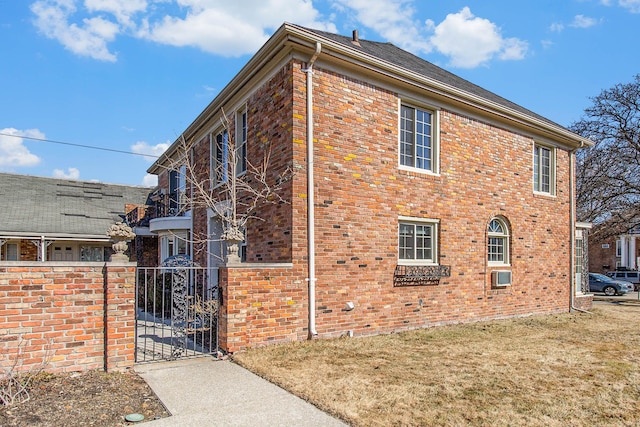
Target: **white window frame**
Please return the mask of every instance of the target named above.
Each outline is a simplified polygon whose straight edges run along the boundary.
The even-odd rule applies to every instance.
[[[486,254],[488,265],[493,266],[510,266],[510,243],[511,237],[509,231],[509,227],[506,219],[499,217],[492,217],[487,226],[487,235]],[[502,239],[502,252],[503,260],[492,260],[491,255],[496,252],[491,252],[491,247],[497,245],[492,245],[492,239]],[[499,224],[503,231],[501,232],[492,231],[491,226],[495,220]]]
[[[616,256],[617,258],[621,258],[622,256],[622,244],[621,239],[617,238],[615,242],[616,246]]]
[[[534,193],[546,195],[555,195],[556,191],[556,149],[553,147],[538,143],[534,143],[533,158],[533,176],[532,180]],[[540,160],[543,150],[549,152],[548,165],[543,164]],[[548,175],[548,189],[542,187],[542,176]],[[544,173],[546,165],[548,168],[548,174]]]
[[[182,246],[186,249],[184,255],[190,256],[189,236],[187,231],[179,232],[159,235],[160,247],[160,264],[169,257],[174,256],[179,254],[179,247]]]
[[[400,169],[421,173],[439,175],[440,162],[439,119],[439,109],[420,106],[407,102],[399,102],[398,113],[398,164]],[[419,112],[429,113],[431,117],[430,126],[430,147],[431,153],[429,157],[430,164],[430,168],[425,168],[417,166],[419,156],[417,155],[415,137],[417,130],[417,119]],[[403,112],[405,108],[413,110],[413,125],[411,134],[413,139],[411,143],[412,150],[411,157],[411,164],[403,164],[403,145],[407,144],[404,140],[403,119]]]
[[[437,219],[400,216],[398,219],[398,225],[396,238],[398,247],[398,265],[438,265],[438,259],[439,225],[440,221]],[[402,224],[406,225],[421,226],[427,226],[431,227],[431,244],[429,248],[431,251],[431,259],[416,259],[414,254],[414,258],[401,258],[400,233]],[[415,252],[417,246],[415,240],[413,246]],[[414,239],[418,239],[416,234],[414,231]]]

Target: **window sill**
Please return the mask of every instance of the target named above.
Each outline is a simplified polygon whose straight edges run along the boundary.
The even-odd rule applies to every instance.
[[[440,176],[440,173],[427,169],[423,169],[414,167],[399,165],[399,170],[403,171],[416,173],[430,176],[434,176],[436,177]]]
[[[398,260],[397,264],[400,266],[426,266],[424,267],[431,266],[438,266],[439,264],[432,262],[421,260],[417,261],[409,260]]]
[[[540,196],[550,198],[556,198],[556,194],[552,193],[543,192],[537,191],[534,190],[533,193],[536,196]]]

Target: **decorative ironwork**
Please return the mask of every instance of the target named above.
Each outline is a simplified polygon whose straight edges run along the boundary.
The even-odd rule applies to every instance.
[[[438,285],[442,277],[450,277],[451,273],[451,267],[443,265],[423,266],[401,265],[397,265],[394,274],[394,286],[417,286]]]
[[[188,294],[188,272],[187,268],[194,266],[189,257],[182,255],[177,255],[167,258],[160,266],[167,267],[171,268],[171,295],[172,299],[171,314],[171,325],[173,330],[172,355],[173,358],[178,358],[182,356],[187,348]]]
[[[216,277],[218,272],[216,268],[203,268],[192,262],[189,257],[182,255],[167,258],[159,267],[139,267],[136,287],[136,362],[148,362],[217,353],[218,290]]]

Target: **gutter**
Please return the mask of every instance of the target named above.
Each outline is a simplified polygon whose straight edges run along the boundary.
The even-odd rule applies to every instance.
[[[311,339],[318,334],[316,328],[315,319],[316,315],[315,286],[316,279],[315,272],[315,217],[314,194],[314,167],[313,146],[314,134],[313,111],[313,66],[321,51],[322,46],[320,42],[316,42],[316,48],[313,55],[307,64],[306,68],[302,70],[306,74],[307,102],[306,109],[307,107],[307,229],[308,251],[308,293],[308,337]]]

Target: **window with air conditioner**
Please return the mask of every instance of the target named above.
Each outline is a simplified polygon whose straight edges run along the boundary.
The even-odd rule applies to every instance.
[[[510,286],[512,280],[511,271],[503,270],[495,270],[491,272],[492,282],[492,287],[503,287]]]

